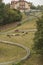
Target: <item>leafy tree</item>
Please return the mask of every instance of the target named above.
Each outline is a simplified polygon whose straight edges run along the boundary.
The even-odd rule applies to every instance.
[[[37,33],[36,31],[34,40],[35,41],[34,48],[35,51],[42,56],[43,54],[43,14],[42,17],[36,22],[37,24]]]
[[[8,3],[8,5],[7,3],[5,7],[8,9],[10,8],[10,3]]]
[[[37,9],[35,8],[37,7],[32,4],[30,8],[33,9]]]
[[[4,3],[0,2],[0,25],[3,25],[8,24],[14,22],[20,21],[22,18],[21,12],[17,10],[12,9],[10,8],[10,4],[5,5]]]
[[[4,17],[4,8],[5,4],[4,3],[0,3],[0,24],[2,24]]]
[[[39,10],[43,10],[43,5],[38,5],[36,9]]]

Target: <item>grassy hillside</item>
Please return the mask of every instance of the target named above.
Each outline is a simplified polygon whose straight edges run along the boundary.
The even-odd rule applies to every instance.
[[[0,62],[4,62],[13,61],[11,60],[15,61],[25,56],[26,53],[26,51],[24,49],[20,48],[17,46],[12,46],[14,45],[0,43]],[[23,55],[21,54],[22,52],[23,54]],[[24,53],[25,53],[25,54],[24,54]]]
[[[11,38],[8,37],[7,34],[4,35],[4,34],[0,35],[0,40],[6,40],[6,41],[16,42],[16,43],[19,43],[25,46],[28,47],[32,50],[32,45],[33,45],[34,41],[33,41],[34,35],[35,32],[28,32],[28,34],[23,35],[23,33],[19,33],[19,34],[22,34],[20,36],[11,36]],[[26,22],[26,23],[22,24],[22,26],[18,27],[16,29],[19,29],[19,30],[27,30],[28,29],[36,28],[36,24],[35,21],[32,21],[32,22]],[[13,52],[14,55],[17,55],[19,58],[20,56],[18,56],[19,54],[17,55],[17,51],[16,50],[18,49],[16,47],[12,48],[12,50],[15,48],[15,51],[8,52],[7,60],[8,59],[9,53],[11,54],[11,57],[12,57],[12,53],[11,52]],[[20,54],[22,55],[22,58],[25,54],[24,52],[22,52],[23,50],[21,50],[19,49]],[[13,32],[10,32],[10,34],[15,34],[14,30]],[[29,62],[29,60],[26,61],[26,63],[25,63],[27,65],[27,63]],[[6,56],[4,61],[6,60]],[[0,60],[0,61],[3,61],[3,60]],[[30,60],[30,63],[31,63],[31,60]],[[32,24],[32,23],[34,23]],[[17,33],[18,34],[18,33]],[[2,46],[2,45],[1,45]],[[10,50],[9,50],[10,51]],[[16,52],[16,53],[15,53]],[[6,54],[7,54],[7,53]],[[30,58],[31,59],[31,58]],[[23,65],[24,65],[24,64]]]
[[[31,51],[31,55],[30,55],[30,58],[28,58],[25,62],[22,63],[22,65],[43,65],[43,62],[41,61],[41,58],[39,57],[40,56],[35,53],[35,51],[33,51],[32,47],[33,47],[34,44],[34,40],[33,41],[35,35],[34,34],[35,34],[35,31],[33,31],[31,32],[31,31],[29,32],[29,31],[27,32],[27,34],[24,35],[25,32],[23,34],[22,32],[17,32],[17,33],[15,33],[15,30],[30,30],[30,29],[33,30],[33,29],[36,29],[36,18],[30,21],[29,20],[27,21],[23,24],[21,26],[15,28],[15,29],[13,29],[13,31],[12,30],[7,33],[5,32],[6,34],[2,34],[0,35],[0,40],[6,40],[6,41],[10,41],[15,43],[15,42],[21,44],[27,47],[30,48],[30,51]],[[15,36],[15,35],[14,36],[8,37],[7,34],[19,34],[19,36]],[[23,50],[19,51],[22,55],[26,54],[22,52]],[[18,49],[15,47],[15,49]],[[20,50],[20,49],[19,49]],[[19,57],[20,57],[20,56]]]

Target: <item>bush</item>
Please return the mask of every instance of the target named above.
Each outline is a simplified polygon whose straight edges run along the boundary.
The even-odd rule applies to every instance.
[[[35,38],[34,39],[35,43],[34,46],[34,50],[39,54],[43,56],[43,15],[37,22],[37,32],[35,34]]]
[[[21,21],[22,17],[21,12],[19,10],[13,9],[8,8],[5,4],[1,3],[0,6],[0,25],[3,25],[8,24],[13,22],[17,22],[18,20],[18,22]]]

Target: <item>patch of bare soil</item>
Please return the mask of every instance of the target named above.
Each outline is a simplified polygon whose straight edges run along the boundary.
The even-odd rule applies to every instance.
[[[8,29],[16,27],[19,23],[20,22],[14,22],[12,23],[1,26],[0,27],[0,31],[4,30],[2,31],[7,30],[8,30]]]

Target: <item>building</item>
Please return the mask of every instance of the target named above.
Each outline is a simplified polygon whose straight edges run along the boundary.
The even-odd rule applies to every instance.
[[[20,10],[22,12],[31,10],[30,9],[31,3],[24,0],[20,0],[18,1],[12,0],[11,3],[11,7],[10,5],[11,8]]]

